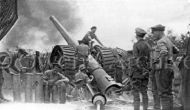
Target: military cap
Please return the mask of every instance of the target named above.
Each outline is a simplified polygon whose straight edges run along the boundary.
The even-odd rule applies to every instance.
[[[96,29],[97,27],[96,26],[92,26],[91,29],[92,31],[92,29]]]
[[[136,35],[141,37],[145,37],[144,36],[146,33],[146,31],[140,28],[136,28],[135,31]]]
[[[25,50],[20,48],[19,50],[18,48],[18,53],[25,54],[25,55],[28,54]]]
[[[164,26],[160,24],[159,24],[157,25],[156,25],[152,27],[151,26],[152,31],[165,31],[165,26]]]

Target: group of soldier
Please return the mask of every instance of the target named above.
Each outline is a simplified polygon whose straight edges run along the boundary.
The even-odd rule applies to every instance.
[[[153,39],[155,43],[155,45],[150,45],[145,39],[145,37],[147,33],[146,31],[140,28],[136,28],[135,30],[137,42],[133,45],[133,57],[129,59],[129,63],[130,63],[128,75],[130,79],[130,83],[132,92],[134,99],[134,110],[140,110],[140,94],[142,94],[143,110],[148,110],[148,85],[150,81],[151,83],[151,87],[153,96],[154,106],[154,110],[173,110],[173,101],[172,86],[172,82],[174,78],[174,60],[173,58],[174,54],[178,54],[179,53],[179,49],[173,44],[169,37],[164,34],[165,32],[165,26],[159,24],[152,27],[151,28],[151,36]],[[96,39],[102,46],[102,44],[97,38],[95,35],[96,27],[92,27],[90,33],[89,31],[85,37],[84,37],[82,41],[84,41],[86,45],[89,45],[89,43],[92,39]],[[116,80],[117,82],[122,83],[122,74],[118,74],[115,76],[117,76]]]
[[[67,76],[63,70],[62,66],[58,64],[53,64],[49,62],[49,57],[44,57],[40,52],[36,51],[30,56],[34,56],[32,60],[31,61],[33,64],[29,66],[35,65],[32,67],[22,67],[21,62],[22,57],[23,59],[30,54],[24,49],[20,48],[16,49],[16,51],[8,53],[8,55],[4,57],[1,57],[1,61],[0,86],[0,102],[7,102],[10,100],[5,99],[2,93],[2,89],[4,81],[3,72],[14,74],[20,74],[24,76],[26,72],[31,73],[39,73],[43,73],[42,77],[43,81],[44,98],[43,100],[48,103],[51,102],[55,103],[59,102],[61,103],[65,103],[66,99],[66,95],[68,100],[70,96],[72,99],[77,100],[83,98],[90,98],[85,96],[82,97],[80,92],[82,91],[85,92],[89,92],[86,87],[86,84],[90,83],[93,79],[93,77],[91,76],[87,76],[86,66],[87,68],[87,66],[84,60],[88,57],[90,51],[89,46],[92,45],[92,39],[95,39],[101,43],[95,35],[96,29],[94,25],[91,29],[84,37],[79,43],[83,43],[82,44],[78,46],[76,52],[77,50],[79,61],[81,58],[82,62],[78,68],[78,72],[71,78]],[[55,96],[58,95],[58,97]]]
[[[133,45],[133,56],[129,62],[134,62],[130,64],[130,71],[128,75],[130,78],[130,82],[132,89],[132,93],[134,97],[134,110],[140,110],[140,93],[142,94],[143,110],[148,110],[148,93],[147,95],[149,81],[151,81],[152,86],[152,90],[154,102],[154,110],[160,110],[162,107],[162,110],[173,110],[172,81],[174,77],[173,66],[173,55],[178,53],[178,49],[176,47],[164,33],[166,27],[162,25],[157,25],[152,27],[151,28],[152,32],[152,36],[156,44],[153,46],[148,44],[148,42],[144,39],[147,32],[140,28],[136,28],[135,30],[137,42]],[[64,74],[60,65],[56,64],[52,64],[45,70],[43,75],[44,85],[48,86],[47,99],[44,99],[48,102],[56,100],[57,99],[50,99],[51,95],[54,90],[58,90],[60,94],[60,102],[66,102],[63,98],[61,93],[66,93],[65,90],[68,86],[67,84],[70,82],[70,78],[67,78]],[[93,43],[91,39],[95,39],[102,47],[103,45],[99,40],[95,34],[97,28],[94,25],[91,29],[78,44],[82,44],[77,47],[78,59],[86,59],[91,51],[92,52],[91,48]],[[12,55],[11,63],[8,69],[1,68],[0,72],[0,97],[1,101],[7,101],[2,94],[3,75],[2,73],[4,69],[9,73],[19,74],[22,69],[18,69],[16,65],[17,59],[28,54],[23,49],[19,49],[17,54]],[[84,63],[80,65],[78,71],[75,75],[74,86],[75,93],[79,92],[83,87],[83,90],[85,85],[93,81],[93,77],[87,76],[86,65],[84,60]],[[116,82],[122,83],[122,74],[117,74]],[[38,70],[37,68],[35,72],[43,72]],[[1,65],[2,68],[5,65]],[[80,94],[80,93],[74,96],[80,95]]]
[[[74,88],[75,91],[71,91],[67,94],[70,94],[74,96],[72,97],[77,97],[77,90],[83,87],[86,82],[84,82],[85,80],[89,82],[90,82],[90,80],[85,73],[85,67],[83,64],[79,66],[79,70],[78,71],[74,77],[76,79],[72,79],[68,78],[63,71],[63,68],[58,64],[51,64],[51,63],[47,61],[49,57],[44,57],[43,59],[39,58],[44,56],[39,53],[40,52],[35,52],[35,54],[30,55],[35,57],[30,57],[31,59],[27,61],[26,57],[30,54],[25,50],[20,48],[15,51],[16,52],[10,52],[8,56],[4,55],[5,56],[1,56],[1,60],[0,79],[0,103],[8,102],[11,100],[8,100],[4,97],[3,92],[4,76],[2,75],[6,75],[2,73],[6,72],[7,73],[12,77],[14,77],[14,75],[19,75],[20,77],[20,81],[18,82],[13,82],[13,87],[15,83],[19,83],[23,84],[23,87],[27,87],[27,80],[26,82],[27,73],[32,73],[34,76],[39,73],[44,73],[40,76],[43,81],[43,99],[39,99],[42,101],[40,102],[51,103],[65,103],[66,101],[66,88],[70,87]],[[31,78],[29,82],[34,83],[35,83],[36,80],[31,77],[29,78]],[[23,67],[22,63],[27,64],[27,63],[31,63],[33,64],[28,64]],[[75,84],[70,83],[70,79]],[[41,62],[43,61],[41,60],[47,60],[45,61]],[[26,67],[28,66],[32,66],[30,67]],[[24,89],[28,89],[30,88],[26,88]],[[29,99],[31,100],[33,100],[34,99]],[[24,99],[27,100],[29,100],[28,99]],[[31,65],[36,65],[34,66]]]
[[[146,42],[144,38],[146,34],[146,31],[140,28],[136,28],[135,33],[136,31],[136,35],[137,41],[134,45],[133,48],[134,61],[135,60],[138,62],[134,65],[132,65],[131,73],[132,87],[132,91],[134,98],[134,110],[140,110],[140,93],[142,94],[143,110],[147,110],[148,108],[148,97],[147,92],[148,88],[147,88],[149,80],[150,80],[152,89],[154,104],[154,109],[156,110],[160,110],[162,107],[162,110],[173,110],[173,103],[172,86],[172,82],[174,77],[173,64],[174,64],[173,55],[178,53],[179,52],[175,45],[171,42],[170,38],[168,37],[164,34],[165,28],[165,26],[161,25],[157,25],[152,27],[151,28],[152,38],[153,38],[155,42],[156,42],[154,46],[150,46],[147,41]]]
[[[140,28],[136,28],[135,30],[137,42],[134,44],[133,49],[133,57],[129,59],[129,69],[128,76],[130,79],[130,83],[132,92],[134,99],[134,110],[140,110],[140,94],[142,94],[142,96],[143,110],[148,110],[148,85],[150,81],[151,83],[151,87],[153,96],[154,106],[153,106],[155,110],[173,110],[173,103],[172,84],[174,77],[174,60],[173,58],[174,54],[178,54],[179,53],[179,49],[173,44],[169,37],[164,34],[165,32],[165,26],[159,24],[155,26],[151,27],[151,36],[153,39],[155,43],[155,45],[150,45],[145,39],[145,37],[147,33],[146,31]],[[90,40],[95,39],[100,43],[98,44],[103,45],[98,39],[95,34],[96,28],[97,27],[92,27],[91,29],[82,40],[82,42],[89,46],[90,46]],[[120,71],[121,73],[117,74],[115,79],[117,83],[122,83],[122,79],[123,73],[124,72]],[[121,65],[125,63],[120,62]],[[123,66],[121,70],[125,68]]]

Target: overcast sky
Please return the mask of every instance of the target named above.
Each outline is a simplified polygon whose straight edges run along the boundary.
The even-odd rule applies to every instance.
[[[106,46],[113,47],[119,47],[127,50],[132,48],[134,36],[134,29],[137,27],[141,27],[147,30],[150,27],[157,24],[162,24],[166,26],[170,29],[172,29],[177,33],[185,33],[187,30],[187,26],[190,22],[190,0],[77,0],[79,8],[79,14],[83,20],[83,24],[80,29],[75,35],[77,39],[82,38],[92,25],[96,25],[98,27],[97,34],[99,38]]]
[[[187,32],[187,27],[190,22],[190,0],[73,0],[71,1],[76,1],[76,6],[77,11],[72,16],[78,16],[82,21],[76,30],[71,33],[76,40],[81,39],[90,29],[90,27],[94,25],[98,27],[97,33],[96,33],[99,38],[105,46],[112,47],[119,47],[123,49],[128,50],[132,49],[135,34],[134,31],[136,27],[140,27],[146,30],[152,26],[159,24],[165,25],[168,29],[172,29],[176,33],[178,34]],[[38,38],[32,42],[28,42],[26,46],[24,47],[31,48],[42,51],[47,49],[47,50],[51,51],[53,45],[48,45],[41,40],[47,39],[52,36],[47,34],[49,33],[45,33],[41,27],[35,27],[27,30],[26,34],[31,34],[25,37],[33,37]],[[57,19],[64,18],[64,11],[61,7],[61,3],[65,4],[64,0],[59,0],[59,5],[53,6],[56,4],[44,5],[49,6],[48,11],[51,11],[52,7],[54,11],[59,11],[60,15]],[[49,23],[48,28],[51,30],[55,28],[48,19],[49,15],[50,16],[48,12],[46,12],[47,17],[40,16],[40,20],[47,20],[40,23],[44,24]],[[41,8],[31,5],[30,8],[42,12]],[[6,39],[4,38],[0,43],[0,51],[3,46]],[[10,33],[14,30],[18,30],[18,25],[15,25]],[[62,44],[67,43],[62,39],[63,40],[58,43]],[[29,19],[28,22],[35,22],[31,20],[33,19]],[[21,15],[19,21],[23,20]],[[10,37],[12,34],[8,34],[7,37]],[[35,0],[26,0],[31,2]],[[43,0],[45,1],[49,3],[48,0]],[[63,4],[63,9],[66,7]],[[22,29],[18,32],[23,31]],[[31,14],[36,14],[36,12]],[[71,0],[67,0],[70,2]],[[44,7],[45,9],[48,7]],[[36,31],[33,29],[37,29]]]

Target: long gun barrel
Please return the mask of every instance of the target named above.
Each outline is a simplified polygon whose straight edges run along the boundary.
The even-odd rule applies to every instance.
[[[68,44],[74,48],[76,48],[78,44],[77,42],[76,42],[72,39],[67,31],[60,23],[54,16],[50,16],[50,18],[49,18],[53,23],[54,25],[58,30],[61,34],[64,39],[65,39]]]

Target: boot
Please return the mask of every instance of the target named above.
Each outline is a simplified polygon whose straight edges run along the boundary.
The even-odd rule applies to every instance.
[[[147,91],[145,94],[142,94],[143,101],[142,99],[143,103],[143,110],[147,110],[148,108],[148,98]]]
[[[138,91],[133,91],[134,103],[133,102],[134,106],[134,110],[140,110],[140,95]]]

